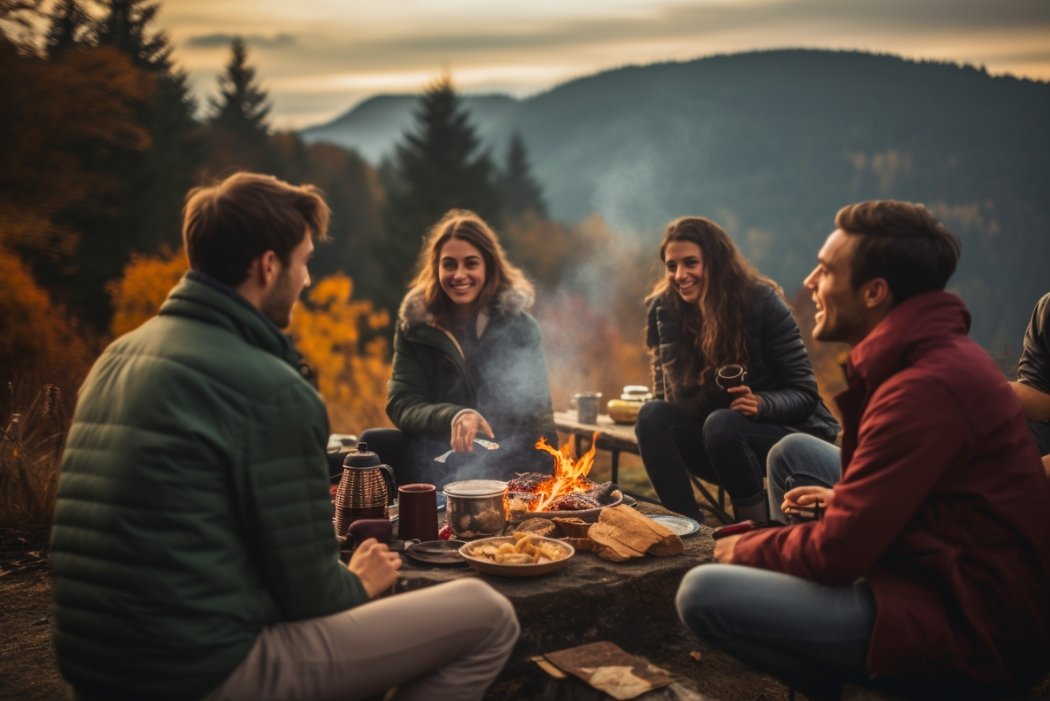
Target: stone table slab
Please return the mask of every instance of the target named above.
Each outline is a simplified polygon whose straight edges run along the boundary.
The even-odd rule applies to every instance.
[[[600,640],[612,641],[630,653],[650,658],[671,640],[681,642],[690,636],[677,617],[673,599],[684,574],[692,567],[711,560],[713,545],[710,528],[702,525],[700,532],[682,539],[686,550],[680,555],[664,557],[647,557],[620,563],[606,561],[589,552],[578,552],[563,571],[527,578],[510,578],[481,574],[468,566],[440,567],[420,565],[407,557],[397,589],[405,591],[467,577],[480,577],[512,601],[522,627],[522,633],[511,660],[490,693],[490,698],[514,698],[510,695],[499,696],[501,687],[522,683],[530,676],[539,678],[543,676],[529,659],[536,655]],[[642,502],[635,507],[644,514],[669,514],[663,507]],[[539,691],[537,687],[514,689],[521,699]]]

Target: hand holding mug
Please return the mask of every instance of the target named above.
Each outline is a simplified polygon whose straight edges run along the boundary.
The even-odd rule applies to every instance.
[[[802,518],[815,518],[817,513],[827,508],[833,499],[834,489],[817,485],[807,485],[793,488],[785,493],[781,509],[786,515]]]
[[[731,387],[726,390],[732,398],[730,403],[729,408],[747,416],[757,416],[761,408],[762,400],[761,396],[753,393],[748,385],[739,385],[734,387]]]

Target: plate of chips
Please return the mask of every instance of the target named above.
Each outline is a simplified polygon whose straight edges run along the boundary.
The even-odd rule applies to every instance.
[[[509,536],[490,537],[469,542],[460,548],[459,552],[473,568],[482,573],[508,577],[527,577],[547,574],[563,570],[575,554],[575,549],[569,544],[556,539],[539,536],[525,532],[516,532]]]

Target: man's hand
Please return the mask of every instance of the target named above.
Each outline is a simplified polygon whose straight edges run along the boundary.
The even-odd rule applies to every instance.
[[[726,390],[730,395],[734,397],[731,401],[729,408],[747,416],[757,416],[760,410],[762,400],[759,395],[752,393],[751,388],[746,385],[741,385],[736,387],[731,387]]]
[[[1042,463],[1046,474],[1049,479],[1050,477],[1050,455],[1042,456]]]
[[[785,514],[807,518],[813,518],[816,508],[826,509],[833,499],[834,493],[831,488],[813,485],[814,486],[802,486],[794,488],[785,493],[781,509]]]
[[[716,562],[727,564],[733,563],[735,544],[743,534],[729,535],[714,541],[715,542],[714,553],[714,558]]]
[[[471,452],[474,448],[473,440],[478,433],[482,433],[490,438],[494,438],[494,432],[488,423],[478,412],[471,410],[462,412],[454,418],[451,429],[451,449],[456,452]]]
[[[354,552],[348,565],[348,569],[359,577],[369,598],[373,598],[380,593],[390,588],[397,580],[398,572],[402,565],[402,560],[398,554],[389,550],[387,545],[379,542],[373,538],[368,538],[360,544]]]

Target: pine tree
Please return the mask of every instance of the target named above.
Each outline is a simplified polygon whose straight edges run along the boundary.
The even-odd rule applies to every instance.
[[[226,67],[226,73],[218,78],[222,100],[214,98],[210,100],[212,110],[211,123],[234,132],[249,131],[265,137],[269,131],[267,119],[270,109],[267,96],[256,83],[256,70],[247,65],[247,51],[244,39],[235,36],[231,43],[232,58]]]
[[[392,171],[387,174],[388,199],[384,218],[389,234],[374,257],[386,266],[385,279],[390,281],[391,288],[378,301],[389,309],[396,304],[411,273],[412,262],[416,260],[421,240],[429,228],[450,208],[463,208],[473,210],[496,228],[500,223],[500,204],[494,181],[494,169],[488,152],[483,150],[467,112],[462,107],[450,79],[446,76],[427,88],[421,97],[416,111],[414,128],[405,134],[402,141],[396,148]]]
[[[45,51],[47,56],[53,60],[68,49],[82,43],[90,27],[90,18],[78,0],[60,0],[52,8],[49,14],[49,25],[45,41]]]
[[[172,72],[171,54],[172,50],[166,36],[161,32],[151,34],[148,27],[153,21],[159,8],[159,3],[142,0],[98,0],[107,13],[95,23],[95,39],[98,44],[104,46],[112,46],[132,58],[135,65],[146,71],[159,74]]]
[[[231,43],[231,58],[223,75],[219,76],[219,96],[209,99],[211,110],[209,118],[212,144],[210,151],[211,166],[220,171],[231,166],[259,170],[272,170],[274,164],[273,151],[269,142],[270,126],[268,120],[270,108],[268,97],[257,82],[255,69],[248,65],[246,44],[241,37],[235,37]]]
[[[499,191],[504,214],[507,219],[519,219],[530,211],[545,219],[547,215],[547,209],[540,186],[533,176],[523,140],[519,132],[515,131],[512,135],[508,144],[504,168],[499,181]]]
[[[160,5],[146,0],[97,0],[103,12],[91,26],[90,40],[100,47],[112,47],[127,57],[136,68],[148,76],[154,89],[137,110],[138,121],[149,133],[149,146],[145,151],[129,149],[110,154],[95,165],[119,184],[88,220],[79,221],[83,236],[77,259],[81,266],[79,282],[87,292],[79,301],[85,319],[100,329],[106,327],[111,312],[108,300],[103,292],[105,282],[118,276],[132,251],[152,252],[164,244],[176,246],[180,239],[180,215],[183,199],[200,164],[203,150],[194,116],[195,104],[189,94],[186,74],[174,67],[171,57],[172,49],[165,34],[150,29]]]

